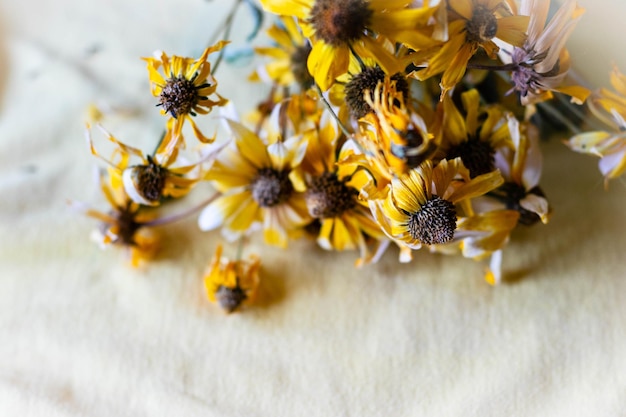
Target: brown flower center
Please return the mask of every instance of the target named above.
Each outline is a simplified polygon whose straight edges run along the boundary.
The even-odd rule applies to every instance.
[[[122,245],[131,246],[136,245],[135,236],[136,232],[143,226],[135,220],[137,212],[131,209],[130,203],[128,207],[120,207],[119,209],[110,211],[109,215],[115,219],[115,224],[103,223],[100,226],[100,230],[102,234],[106,234],[110,228],[114,226],[117,228],[116,237],[113,241],[113,243]]]
[[[497,20],[492,11],[483,5],[476,5],[473,10],[472,18],[466,22],[467,41],[480,43],[488,41],[495,37],[498,27]]]
[[[373,12],[368,6],[368,2],[364,0],[346,0],[342,1],[334,0],[316,0],[311,12],[310,22],[315,28],[316,35],[329,45],[338,46],[345,45],[362,37],[365,29],[369,22]]]
[[[221,308],[225,310],[227,313],[231,313],[236,310],[247,297],[246,293],[239,287],[232,288],[223,286],[219,286],[216,292],[216,297]]]
[[[473,138],[471,138],[466,141],[462,142],[458,145],[451,148],[448,153],[447,159],[450,160],[460,156],[464,165],[470,172],[470,177],[473,178],[479,175],[485,174],[494,170],[494,158],[495,152],[493,148],[488,142]]]
[[[372,111],[371,108],[364,98],[364,93],[368,91],[373,94],[379,82],[384,81],[385,75],[384,71],[379,67],[366,67],[359,73],[352,76],[350,80],[346,85],[345,90],[346,101],[350,112],[355,118],[360,119]],[[390,80],[395,81],[396,90],[401,92],[405,102],[408,98],[409,92],[409,86],[404,75],[400,73],[392,75]]]
[[[306,203],[309,212],[312,217],[320,219],[336,217],[353,208],[356,204],[355,196],[356,198],[357,191],[338,179],[335,173],[325,173],[311,181],[305,194]]]
[[[193,109],[200,98],[196,87],[193,82],[183,77],[177,77],[168,79],[159,97],[160,103],[156,106],[162,106],[166,113],[170,113],[172,117],[176,118],[180,115],[191,114],[195,116]]]
[[[165,184],[167,169],[162,167],[154,162],[152,158],[148,155],[148,164],[132,167],[132,177],[137,191],[142,197],[151,202],[155,202],[160,200]]]
[[[251,184],[251,190],[253,199],[262,207],[268,208],[273,207],[286,201],[290,198],[294,190],[292,183],[288,177],[288,173],[284,171],[280,171],[270,168],[261,168],[257,173]]]
[[[428,245],[445,243],[449,241],[453,238],[456,227],[456,209],[452,203],[437,196],[433,195],[420,209],[418,212],[410,214],[408,225],[410,235],[424,244]]]
[[[291,62],[291,69],[297,82],[300,86],[302,90],[308,90],[313,85],[314,79],[310,74],[307,65],[308,58],[311,51],[311,47],[308,43],[297,48],[291,56],[290,60]]]

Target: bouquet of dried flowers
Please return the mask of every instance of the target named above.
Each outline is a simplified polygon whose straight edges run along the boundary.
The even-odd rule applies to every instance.
[[[97,152],[88,125],[87,136],[91,152],[109,165],[100,177],[101,190],[111,207],[106,213],[77,202],[73,206],[101,222],[93,237],[103,246],[118,245],[129,249],[133,266],[153,256],[158,246],[150,226],[164,224],[200,210],[199,229],[220,230],[224,240],[242,243],[234,261],[223,258],[220,244],[204,278],[208,297],[230,312],[253,300],[259,281],[259,257],[242,258],[246,238],[259,230],[267,244],[285,248],[290,239],[312,235],[323,250],[357,251],[357,268],[376,262],[391,243],[399,247],[399,262],[409,262],[415,249],[486,260],[486,281],[493,285],[501,281],[503,252],[513,229],[548,222],[552,210],[540,185],[542,165],[540,138],[555,119],[576,131],[566,143],[573,150],[600,156],[600,169],[607,181],[624,173],[626,164],[626,77],[614,69],[611,78],[616,92],[603,89],[595,92],[569,81],[570,57],[564,45],[584,12],[573,0],[565,0],[549,20],[550,0],[284,0],[237,0],[220,30],[224,39],[207,48],[199,58],[171,56],[161,51],[146,59],[151,91],[165,121],[164,133],[151,153],[127,145],[97,125],[115,148],[109,159]],[[217,69],[223,58],[233,20],[240,4],[250,5],[259,25],[265,13],[276,15],[267,32],[270,42],[253,50],[264,61],[250,74],[249,81],[269,84],[269,95],[241,122],[228,99],[228,89],[218,84]],[[200,205],[170,217],[155,216],[155,207],[188,194],[199,182],[210,182],[215,193]],[[585,100],[598,119],[613,127],[585,133],[568,119],[567,111],[576,116]],[[218,108],[229,139],[220,141],[202,131],[194,121]],[[200,152],[192,163],[180,152],[193,145]]]

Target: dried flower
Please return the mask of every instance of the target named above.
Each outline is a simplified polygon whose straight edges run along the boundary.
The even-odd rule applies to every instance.
[[[586,88],[579,86],[563,86],[564,81],[570,67],[570,57],[564,46],[585,10],[577,6],[575,0],[566,0],[546,26],[546,21],[550,5],[550,0],[523,0],[520,9],[520,14],[530,16],[527,39],[522,46],[503,45],[503,51],[500,55],[504,62],[514,64],[511,76],[514,85],[513,89],[520,93],[522,105],[543,101],[552,97],[552,90],[570,95],[574,101],[581,105],[590,93]]]
[[[457,226],[457,211],[456,204],[483,195],[501,185],[503,180],[499,172],[495,171],[470,179],[469,173],[459,158],[449,161],[443,160],[435,167],[430,160],[404,175],[391,181],[389,192],[384,200],[370,200],[369,204],[373,214],[387,236],[402,246],[411,249],[418,249],[425,245],[437,245],[447,243],[453,240]]]
[[[248,232],[261,221],[266,242],[283,247],[287,245],[289,231],[305,224],[310,220],[302,191],[295,188],[289,173],[303,160],[307,142],[301,137],[294,136],[285,141],[281,140],[267,146],[259,137],[239,123],[228,120],[228,124],[234,135],[234,143],[220,154],[206,177],[223,195],[204,209],[199,218],[199,225],[202,230],[211,230],[221,226],[223,233],[228,240],[236,240]]]
[[[416,73],[418,79],[423,80],[443,72],[441,80],[442,96],[461,81],[470,58],[482,47],[490,58],[495,58],[499,48],[494,42],[495,37],[514,46],[522,46],[526,37],[526,31],[529,20],[529,16],[514,16],[505,0],[456,0],[447,2],[448,12],[452,20],[448,24],[448,39],[434,56],[428,60],[428,67]]]
[[[260,0],[266,10],[280,15],[297,17],[305,35],[311,40],[312,49],[308,58],[308,70],[322,90],[328,90],[338,76],[347,73],[351,53],[351,49],[362,58],[372,58],[387,74],[394,74],[404,70],[404,65],[396,59],[372,37],[367,33],[372,32],[382,36],[394,37],[414,29],[421,23],[425,25],[434,12],[435,8],[406,9],[408,1],[374,0],[346,0],[341,2],[333,0]]]
[[[598,117],[612,125],[614,131],[594,131],[577,134],[565,143],[574,151],[600,156],[599,168],[605,179],[605,187],[608,187],[608,181],[623,175],[626,170],[626,76],[615,67],[611,74],[611,83],[616,92],[601,88],[591,99],[591,108]],[[610,120],[605,116],[604,111],[610,115]]]
[[[220,50],[229,42],[221,41],[205,50],[198,60],[174,55],[170,57],[162,51],[155,52],[155,58],[143,58],[147,63],[152,94],[160,99],[158,105],[162,107],[162,113],[171,115],[170,123],[175,137],[182,139],[182,128],[186,120],[190,123],[197,138],[204,143],[211,143],[214,139],[203,135],[193,120],[192,116],[209,113],[214,106],[223,106],[228,101],[216,93],[217,81],[212,77],[210,63],[206,60],[209,54]],[[159,72],[161,68],[163,75]]]
[[[244,305],[253,303],[259,283],[260,257],[252,256],[247,260],[243,260],[239,259],[232,261],[222,257],[223,245],[218,245],[212,262],[208,271],[204,277],[204,282],[208,299],[212,302],[216,303],[227,313],[232,313],[239,309]]]
[[[195,176],[191,177],[185,176],[194,171],[199,171],[199,165],[209,159],[208,157],[202,158],[196,163],[183,166],[174,166],[178,153],[177,140],[170,129],[165,133],[161,145],[154,155],[145,155],[141,150],[125,144],[117,139],[102,127],[97,125],[107,138],[117,146],[111,159],[103,158],[95,149],[91,136],[89,126],[87,127],[86,136],[92,154],[104,160],[122,180],[125,192],[133,202],[144,205],[156,206],[160,204],[162,197],[169,197],[178,198],[187,194],[191,189],[201,178],[201,173],[197,172]],[[141,163],[130,166],[130,160],[132,156],[139,158]]]

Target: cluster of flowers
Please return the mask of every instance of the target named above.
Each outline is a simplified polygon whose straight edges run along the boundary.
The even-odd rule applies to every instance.
[[[196,116],[209,113],[213,107],[228,108],[211,73],[208,55],[223,49],[225,41],[208,48],[198,60],[162,54],[146,59],[153,93],[167,118],[166,133],[151,156],[106,134],[117,148],[102,179],[102,189],[113,209],[107,214],[84,208],[86,213],[104,222],[97,234],[99,243],[129,246],[134,263],[153,254],[155,246],[148,227],[168,220],[142,218],[165,199],[182,197],[199,181],[209,181],[217,192],[203,206],[198,223],[202,230],[220,229],[226,241],[244,240],[252,231],[261,230],[266,243],[286,248],[289,239],[312,235],[324,250],[358,250],[357,266],[375,262],[390,244],[399,246],[400,262],[410,262],[413,250],[421,249],[488,261],[486,280],[494,285],[502,279],[502,252],[514,228],[548,221],[551,209],[540,185],[542,161],[536,117],[538,105],[565,93],[574,103],[582,104],[591,93],[584,87],[566,83],[570,60],[564,45],[583,12],[573,0],[566,0],[548,22],[550,0],[440,0],[260,0],[265,11],[280,15],[268,31],[273,46],[255,48],[259,55],[268,58],[249,78],[253,81],[270,83],[272,91],[245,123],[233,117],[223,117],[232,141],[221,147],[213,147],[192,164],[181,163],[178,152],[185,144],[182,127],[188,125],[202,145],[214,142],[193,123]],[[578,134],[566,143],[575,150],[601,156],[601,170],[608,180],[626,171],[626,78],[615,71],[612,82],[619,94],[601,89],[590,101],[598,114],[606,111],[618,125],[616,134],[601,131]],[[259,258],[224,260],[220,244],[205,279],[209,298],[230,312],[253,299],[258,283]],[[140,158],[140,163],[131,166],[130,157]]]

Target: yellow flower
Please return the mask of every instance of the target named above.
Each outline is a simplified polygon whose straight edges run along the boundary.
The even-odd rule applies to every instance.
[[[441,87],[443,96],[463,78],[469,59],[482,47],[490,58],[495,58],[499,49],[492,39],[497,38],[509,44],[516,46],[522,46],[526,38],[526,31],[529,20],[529,16],[513,16],[511,11],[505,0],[447,0],[448,16],[452,19],[448,24],[448,39],[435,55],[429,59],[427,68],[419,71],[415,74],[418,79],[424,80],[442,72]]]
[[[308,59],[308,69],[321,89],[325,91],[334,83],[337,77],[347,72],[350,59],[351,49],[362,58],[373,58],[387,74],[394,74],[404,70],[404,63],[396,59],[372,37],[367,32],[373,32],[380,36],[393,38],[397,35],[410,31],[421,24],[425,25],[436,9],[427,7],[408,9],[409,0],[347,0],[343,1],[329,0],[261,0],[263,7],[270,12],[285,16],[297,17],[303,30],[304,35],[311,40],[312,49]]]
[[[206,176],[222,195],[204,209],[199,218],[199,225],[202,230],[211,230],[222,226],[222,232],[228,240],[238,239],[261,222],[263,227],[265,242],[286,248],[288,238],[288,233],[308,222],[309,218],[302,190],[297,190],[290,176],[291,170],[300,164],[305,154],[307,143],[302,137],[294,136],[284,141],[280,139],[268,146],[255,134],[239,123],[229,120],[228,124],[234,137],[234,143],[219,154],[214,164]]]
[[[186,120],[190,123],[196,137],[203,143],[210,143],[215,139],[205,137],[195,123],[191,117],[200,114],[208,114],[214,106],[223,106],[228,101],[216,93],[217,82],[211,75],[211,67],[207,59],[210,53],[221,50],[228,42],[222,41],[206,49],[199,59],[195,59],[177,56],[169,56],[163,52],[156,52],[154,58],[143,58],[147,63],[152,95],[159,98],[159,104],[162,108],[162,114],[168,114],[172,117],[168,122],[168,127],[172,128],[175,137],[182,141],[182,128]]]
[[[389,178],[402,175],[433,156],[438,147],[439,140],[431,133],[429,133],[426,121],[414,110],[406,105],[407,98],[401,83],[387,76],[378,84],[374,90],[366,91],[364,99],[373,112],[368,114],[361,121],[367,132],[356,138],[367,151],[366,156],[388,172]],[[429,111],[422,107],[419,113],[429,116]]]
[[[125,144],[117,139],[98,124],[98,126],[107,138],[117,146],[110,160],[103,157],[95,150],[88,125],[86,134],[92,154],[104,160],[113,170],[114,175],[120,177],[126,193],[133,202],[144,205],[157,206],[163,197],[179,198],[187,194],[191,189],[201,178],[201,173],[197,172],[195,177],[185,176],[194,171],[199,171],[198,165],[210,158],[206,157],[194,164],[174,167],[178,154],[177,139],[173,134],[171,130],[167,130],[159,147],[154,155],[146,155],[140,150]],[[139,157],[141,163],[134,165],[130,165],[131,156]]]
[[[546,22],[550,6],[550,0],[523,0],[520,9],[520,14],[530,16],[527,39],[522,46],[505,45],[500,55],[504,62],[511,64],[514,68],[511,73],[514,89],[520,93],[522,104],[536,103],[552,98],[552,90],[570,95],[574,101],[581,105],[590,93],[586,88],[579,86],[564,86],[563,83],[570,67],[570,56],[564,47],[567,40],[574,29],[584,10],[576,5],[576,0],[566,0],[546,26]]]
[[[256,53],[273,59],[270,63],[259,66],[250,78],[253,82],[261,80],[277,84],[281,86],[289,86],[296,83],[300,86],[301,90],[306,90],[313,85],[313,77],[308,73],[307,62],[311,49],[308,42],[302,34],[296,22],[291,18],[282,17],[280,25],[272,25],[266,33],[276,42],[276,46],[270,47],[259,47],[255,48]]]
[[[469,169],[471,177],[473,177],[490,172],[494,170],[494,158],[496,150],[504,146],[512,147],[511,136],[505,115],[502,109],[498,106],[481,107],[479,94],[476,89],[462,93],[461,97],[465,112],[465,118],[456,107],[450,96],[446,95],[443,100],[443,111],[442,138],[437,158],[453,159],[460,157],[464,165]]]
[[[140,205],[129,199],[119,181],[119,177],[110,169],[106,179],[104,175],[100,175],[100,184],[101,190],[110,206],[110,210],[106,212],[97,211],[79,202],[70,203],[74,209],[101,222],[100,226],[92,232],[91,238],[104,249],[111,245],[120,246],[128,251],[131,265],[136,267],[143,261],[151,259],[156,253],[158,249],[158,243],[155,235],[148,227],[153,218],[142,211]]]
[[[304,172],[306,186],[305,199],[309,213],[320,225],[317,241],[320,246],[327,250],[359,250],[360,258],[356,261],[357,266],[375,260],[381,241],[385,236],[373,218],[366,203],[358,199],[359,190],[355,186],[359,181],[354,177],[360,175],[354,170],[340,169],[337,165],[337,158],[342,159],[349,151],[345,146],[343,152],[337,152],[342,136],[335,121],[325,112],[318,127],[313,131],[308,133],[308,147],[306,156],[300,167]]]
[[[222,257],[222,245],[218,245],[212,262],[208,271],[204,277],[204,282],[208,299],[212,302],[216,303],[227,313],[232,313],[238,309],[243,305],[252,303],[255,297],[259,282],[260,257],[252,256],[247,260],[240,259],[232,261]]]
[[[613,127],[612,131],[595,131],[578,134],[565,143],[574,151],[600,156],[599,168],[605,179],[605,187],[608,187],[608,181],[623,175],[626,171],[626,76],[615,67],[611,74],[611,83],[616,92],[602,88],[591,98],[590,106],[595,115]],[[605,112],[609,114],[610,118],[606,117]]]
[[[453,241],[457,227],[457,204],[461,204],[490,191],[502,184],[503,180],[499,172],[493,171],[470,179],[469,172],[458,158],[450,161],[444,160],[434,167],[432,161],[426,161],[418,167],[411,170],[404,176],[392,179],[389,192],[384,199],[368,200],[374,217],[388,236],[402,247],[410,249],[418,249],[425,245],[440,245]],[[408,256],[400,260],[409,260]]]

